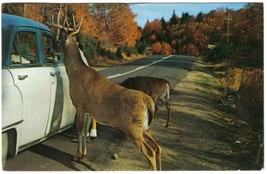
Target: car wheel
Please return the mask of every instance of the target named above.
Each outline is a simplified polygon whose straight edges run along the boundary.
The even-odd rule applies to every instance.
[[[8,149],[8,133],[6,132],[7,133],[2,133],[2,166],[4,170],[6,159],[7,159]]]

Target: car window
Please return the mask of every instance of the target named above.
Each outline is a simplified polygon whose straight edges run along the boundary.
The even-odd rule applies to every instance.
[[[15,36],[12,49],[11,56],[11,63],[14,64],[31,65],[35,65],[39,64],[38,51],[37,47],[36,34],[33,32],[26,32],[22,31],[24,32],[18,32]]]
[[[46,65],[55,65],[59,64],[63,62],[61,54],[56,52],[55,50],[56,44],[54,41],[52,36],[44,34],[42,34],[42,38],[43,44],[44,52],[46,63]]]

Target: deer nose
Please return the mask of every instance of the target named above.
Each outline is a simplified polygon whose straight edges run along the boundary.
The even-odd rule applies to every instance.
[[[223,106],[224,104],[224,103],[222,99],[220,99],[217,103],[219,104],[217,105]]]

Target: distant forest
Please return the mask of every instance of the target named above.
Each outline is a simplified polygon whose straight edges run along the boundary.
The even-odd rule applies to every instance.
[[[229,9],[215,9],[206,14],[200,12],[196,17],[186,12],[183,13],[181,17],[177,16],[174,8],[171,19],[166,19],[162,18],[147,22],[144,28],[139,27],[135,19],[135,15],[131,10],[129,4],[123,3],[68,4],[49,4],[37,3],[33,4],[11,3],[9,4],[2,4],[2,12],[26,17],[47,25],[47,21],[51,21],[52,15],[57,16],[59,9],[63,9],[62,13],[69,20],[71,25],[73,25],[73,16],[75,17],[75,21],[79,22],[82,16],[82,27],[79,36],[84,51],[87,59],[96,59],[99,57],[113,59],[121,59],[126,56],[130,56],[134,54],[162,54],[166,55],[173,54],[177,54],[199,56],[204,56],[210,61],[226,61],[234,65],[241,65],[257,67],[263,67],[263,3],[249,3],[241,9],[236,11]]]

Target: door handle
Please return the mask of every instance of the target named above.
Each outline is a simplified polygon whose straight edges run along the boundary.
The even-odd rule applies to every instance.
[[[50,75],[53,77],[57,76],[56,75],[55,73],[51,72],[50,71]]]
[[[27,75],[18,75],[18,79],[21,80],[23,80],[27,78],[29,76]]]

